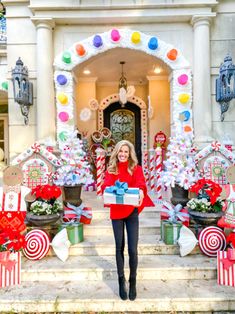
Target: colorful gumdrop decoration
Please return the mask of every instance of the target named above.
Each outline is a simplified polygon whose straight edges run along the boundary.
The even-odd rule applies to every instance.
[[[140,43],[141,39],[141,36],[139,32],[133,32],[131,38],[132,43],[136,44]]]
[[[94,47],[98,48],[102,46],[103,44],[102,37],[99,35],[95,35],[93,39],[93,43]]]
[[[150,50],[156,50],[158,47],[158,39],[156,37],[152,37],[152,39],[151,37],[148,43],[148,46]]]
[[[180,113],[180,120],[185,121],[183,122],[187,122],[190,118],[190,112],[187,110],[186,110]]]
[[[190,98],[190,95],[186,93],[183,93],[179,95],[178,99],[181,104],[187,104],[185,103],[189,102]]]
[[[62,59],[64,63],[70,64],[71,62],[71,56],[70,52],[66,51],[65,51],[62,56]]]
[[[170,49],[172,50],[168,51],[167,56],[168,59],[172,61],[175,61],[177,59],[178,53],[177,49]]]
[[[68,81],[66,76],[62,74],[59,74],[56,79],[56,80],[58,84],[63,86],[67,84],[67,80]]]
[[[26,243],[26,247],[23,250],[24,255],[29,259],[32,260],[39,260],[46,256],[49,250],[50,246],[50,239],[48,235],[45,231],[37,229],[36,229],[27,233],[25,239]]]
[[[59,94],[58,92],[57,98],[61,105],[67,105],[68,101],[68,97],[65,93],[61,92]]]
[[[121,36],[118,30],[117,29],[113,29],[111,32],[111,40],[116,43],[116,42],[120,42],[119,41],[121,37]]]
[[[182,74],[177,78],[179,79],[177,79],[179,84],[182,85],[186,85],[188,82],[188,75],[186,74]]]
[[[69,119],[69,114],[67,112],[63,111],[59,113],[58,116],[61,122],[67,122]]]
[[[81,44],[77,44],[75,47],[76,52],[78,56],[83,57],[86,53],[86,51],[83,45]]]
[[[201,251],[206,255],[210,257],[215,257],[217,256],[217,252],[220,251],[225,250],[226,246],[226,238],[225,233],[219,228],[214,226],[210,226],[205,228],[200,232],[199,237],[199,246]]]

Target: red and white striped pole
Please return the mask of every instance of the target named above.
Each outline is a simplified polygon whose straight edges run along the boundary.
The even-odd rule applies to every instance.
[[[96,154],[97,156],[96,160],[97,178],[97,194],[98,196],[102,196],[102,191],[101,187],[103,182],[105,169],[105,151],[103,149],[99,148],[97,149],[96,150]]]
[[[150,180],[150,189],[153,194],[154,192],[155,183],[154,185],[155,178],[155,170],[154,153],[154,149],[149,149],[149,164]]]
[[[144,175],[146,183],[147,188],[149,185],[149,174],[148,159],[148,152],[146,149],[144,152],[144,158],[143,165]]]
[[[162,201],[162,191],[161,180],[162,162],[162,151],[161,147],[157,147],[155,150],[155,171],[156,175],[155,186],[155,190],[157,198],[157,200]]]

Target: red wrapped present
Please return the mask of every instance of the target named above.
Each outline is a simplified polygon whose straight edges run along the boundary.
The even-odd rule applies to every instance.
[[[89,224],[91,223],[92,215],[92,208],[90,207],[84,207],[81,215],[80,222],[81,223],[85,224]]]
[[[10,251],[6,251],[4,252],[0,252],[0,288],[6,287],[9,286],[17,285],[21,283],[21,253],[19,252],[11,253]]]
[[[91,207],[84,207],[84,205],[82,203],[80,206],[76,206],[69,203],[68,202],[66,206],[64,206],[64,214],[63,219],[65,222],[70,221],[80,221],[80,223],[86,224],[90,224],[92,217],[92,211]]]
[[[182,205],[179,204],[175,206],[170,203],[171,202],[164,201],[162,207],[160,215],[161,220],[180,221],[184,225],[187,227],[189,226],[189,217],[188,210],[187,208],[183,208]]]
[[[219,251],[217,255],[217,281],[219,285],[222,285],[235,287],[235,249],[230,249],[229,247],[228,251]]]
[[[65,222],[73,220],[75,221],[79,221],[84,207],[84,205],[82,204],[78,206],[73,205],[68,202],[64,206],[64,212],[63,219]]]

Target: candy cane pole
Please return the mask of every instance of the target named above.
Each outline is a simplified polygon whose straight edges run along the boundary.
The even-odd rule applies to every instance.
[[[149,164],[150,180],[150,189],[153,194],[154,192],[154,187],[155,175],[154,154],[154,149],[150,149],[149,151],[150,161],[149,159]]]
[[[144,162],[143,160],[144,174],[147,187],[149,184],[149,176],[148,161],[148,152],[146,149],[144,152]]]
[[[98,148],[96,151],[97,158],[96,159],[97,178],[97,194],[98,196],[102,196],[102,192],[101,188],[103,181],[103,177],[104,167],[102,163],[103,163],[103,149]]]
[[[162,151],[161,147],[157,147],[155,151],[155,170],[156,176],[155,185],[155,189],[157,197],[157,199],[161,201],[162,199],[162,191],[161,182],[160,177],[161,179],[162,163]]]
[[[102,149],[102,152],[100,153],[101,157],[101,162],[102,172],[101,176],[102,178],[102,182],[103,184],[105,173],[105,165],[106,151]]]

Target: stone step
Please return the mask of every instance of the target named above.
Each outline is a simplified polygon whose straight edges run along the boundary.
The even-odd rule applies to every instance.
[[[110,219],[104,219],[102,220],[95,220],[89,225],[85,225],[84,228],[84,235],[87,236],[95,236],[104,234],[107,235],[113,234],[113,232]],[[140,221],[139,235],[153,235],[160,234],[160,223],[159,219],[145,218],[141,218]]]
[[[47,257],[42,260],[36,262],[23,258],[22,263],[22,281],[68,281],[91,280],[95,281],[104,280],[114,280],[117,278],[116,263],[115,256],[70,256],[65,263],[60,260],[56,257]],[[216,259],[210,258],[200,255],[189,256],[182,258],[178,256],[170,255],[159,256],[155,255],[150,255],[146,256],[139,256],[138,261],[138,280],[150,280],[192,279],[216,279]],[[126,278],[129,278],[129,258],[125,258],[125,266]]]
[[[164,312],[175,313],[210,312],[234,313],[235,305],[235,291],[233,287],[218,286],[216,280],[142,280],[137,282],[137,298],[134,302],[130,301],[123,301],[119,298],[117,280],[87,281],[71,281],[67,280],[58,282],[49,281],[45,282],[23,282],[20,287],[10,287],[1,289],[0,308],[1,312],[41,313],[50,312],[58,313],[63,312],[72,313],[79,312],[124,312],[122,313],[135,312],[141,313],[146,312],[155,312],[159,313]]]
[[[84,242],[79,243],[70,247],[70,256],[74,256],[77,255],[81,256],[86,255],[86,256],[99,255],[101,256],[106,255],[115,255],[115,249],[114,238],[112,234],[109,235],[103,234],[99,235],[93,235],[85,236]],[[179,255],[179,245],[167,245],[160,240],[160,235],[140,235],[139,240],[138,251],[139,255],[172,255],[174,254]],[[198,254],[201,252],[197,246],[191,254]],[[49,250],[49,255],[54,255],[53,250]]]

